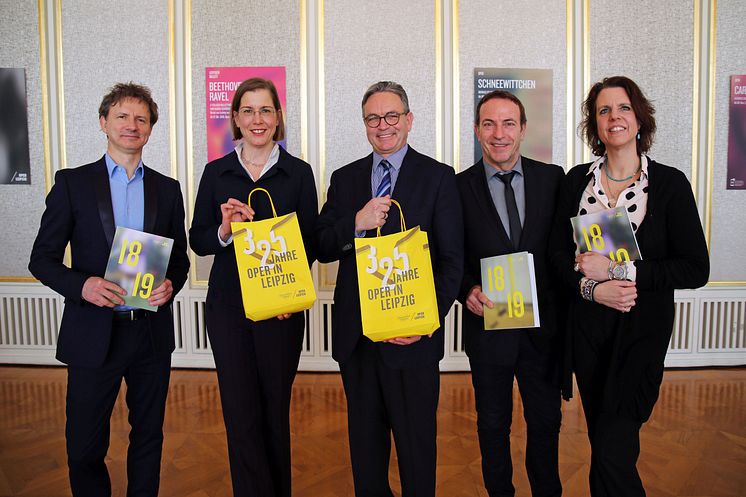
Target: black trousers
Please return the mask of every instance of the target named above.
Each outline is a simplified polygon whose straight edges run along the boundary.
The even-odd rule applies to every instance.
[[[384,363],[375,344],[366,338],[361,338],[350,358],[340,366],[347,401],[349,438],[355,493],[356,497],[393,497],[388,478],[392,430],[396,447],[402,491],[402,497],[435,497],[437,436],[436,415],[439,396],[439,371],[437,362],[431,364],[404,369],[391,369]]]
[[[227,438],[230,467],[234,497],[291,497],[291,457],[289,412],[292,388],[301,352],[304,328],[304,313],[298,313],[285,320],[272,319],[260,322],[253,322],[245,318],[242,304],[223,300],[219,293],[211,290],[206,303],[206,323],[215,361]]]
[[[644,497],[646,494],[636,466],[640,451],[639,433],[642,422],[618,412],[610,412],[604,408],[604,396],[608,394],[604,389],[610,371],[614,333],[612,328],[599,327],[594,334],[575,333],[573,340],[574,368],[586,419],[591,450],[591,464],[589,478],[591,497]]]
[[[536,349],[526,332],[522,332],[517,338],[516,349],[497,364],[470,361],[478,418],[477,423],[482,462],[482,469],[485,486],[490,497],[511,497],[515,495],[515,489],[512,483],[512,465],[510,443],[512,413],[513,377],[517,379],[523,405],[527,428],[526,467],[533,497],[561,496],[562,490],[558,467],[558,445],[561,420],[560,389],[548,379],[549,360],[547,356]]]
[[[162,429],[170,374],[170,355],[156,356],[153,349],[149,319],[128,322],[115,321],[108,354],[103,366],[95,368],[68,367],[66,410],[66,433],[69,474],[72,492],[75,497],[107,497],[111,495],[111,483],[104,459],[108,450],[110,437],[110,419],[123,377],[127,385],[126,402],[129,412],[128,420],[131,427],[127,457],[127,497],[155,497],[158,493],[163,437]]]

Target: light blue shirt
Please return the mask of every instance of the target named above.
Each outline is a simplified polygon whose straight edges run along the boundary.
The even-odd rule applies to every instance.
[[[143,181],[144,169],[142,160],[138,165],[132,178],[128,178],[125,168],[116,164],[107,152],[105,156],[106,165],[108,170],[112,204],[115,225],[142,231],[144,224],[144,185]]]
[[[111,198],[115,225],[142,231],[144,224],[144,185],[143,180],[144,168],[141,160],[138,165],[132,178],[128,178],[125,168],[116,164],[107,152],[105,158],[108,172]],[[129,306],[122,305],[113,307],[115,311],[135,309]]]
[[[500,219],[509,237],[510,237],[509,220],[505,197],[505,185],[501,179],[497,177],[510,171],[499,171],[486,163],[484,163],[484,168],[490,193],[494,204]],[[513,188],[519,216],[522,227],[525,221],[525,188],[521,157],[519,156],[518,160],[511,171],[515,171],[511,184]]]

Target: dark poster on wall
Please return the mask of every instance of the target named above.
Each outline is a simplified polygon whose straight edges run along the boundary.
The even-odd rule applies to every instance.
[[[0,184],[30,184],[30,163],[25,68],[0,68]]]
[[[730,89],[729,112],[728,153],[727,168],[727,190],[741,190],[746,189],[746,75],[732,75]]]

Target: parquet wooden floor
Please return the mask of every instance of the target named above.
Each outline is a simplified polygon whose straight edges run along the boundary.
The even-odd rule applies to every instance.
[[[667,371],[658,405],[642,433],[642,451],[639,467],[650,497],[697,497],[746,496],[746,369]],[[64,424],[65,368],[0,367],[0,497],[69,497],[65,459]],[[231,495],[225,438],[215,373],[211,371],[174,370],[172,376],[167,410],[161,489],[161,497],[226,497]],[[292,408],[294,497],[346,497],[353,494],[347,442],[345,400],[340,378],[338,374],[299,374],[294,386]],[[473,394],[469,374],[443,374],[438,425],[438,497],[487,496],[482,486]],[[563,404],[560,468],[566,496],[586,496],[589,449],[579,399]],[[128,428],[121,394],[112,418],[112,434],[108,462],[116,496],[124,496],[125,456]],[[517,390],[514,395],[513,453],[517,496],[530,496],[523,462],[526,432]],[[396,466],[392,459],[391,481],[394,488],[399,487]]]

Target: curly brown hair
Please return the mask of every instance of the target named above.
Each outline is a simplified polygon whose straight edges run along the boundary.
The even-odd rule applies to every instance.
[[[148,107],[150,115],[150,123],[151,127],[155,125],[158,120],[158,106],[153,99],[150,89],[146,86],[130,82],[128,83],[116,83],[103,98],[99,108],[99,117],[106,118],[111,107],[126,99],[132,99],[137,100],[143,103]]]
[[[624,76],[611,76],[603,79],[592,86],[582,106],[583,119],[579,126],[579,133],[594,154],[599,157],[604,156],[606,149],[604,143],[600,141],[597,129],[596,108],[596,101],[601,91],[607,88],[621,88],[625,90],[630,99],[630,103],[633,109],[640,127],[639,132],[640,137],[637,141],[637,153],[641,155],[649,151],[653,143],[656,130],[655,109],[651,101],[647,99],[637,84],[632,80]]]

